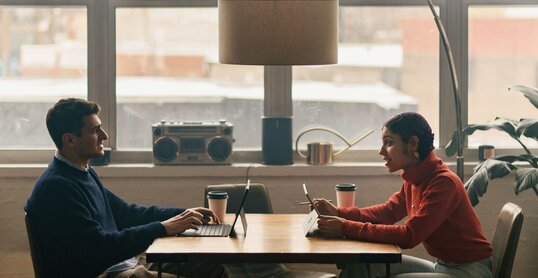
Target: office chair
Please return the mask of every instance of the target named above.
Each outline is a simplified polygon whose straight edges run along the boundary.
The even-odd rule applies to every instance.
[[[235,264],[224,264],[231,277],[262,277],[285,278],[294,278],[298,277],[311,278],[335,278],[336,275],[329,273],[310,271],[300,271],[290,270],[285,264],[273,263],[239,263]],[[264,184],[258,183],[251,183],[248,195],[244,205],[245,213],[264,213],[268,214],[273,213],[270,197],[267,189]],[[228,193],[227,213],[235,213],[240,205],[241,198],[244,192],[246,184],[220,184],[218,185],[209,185],[205,188],[204,199],[204,206],[208,207],[207,193],[211,191],[223,191]]]
[[[492,239],[493,251],[492,259],[493,263],[492,268],[493,278],[510,278],[521,230],[522,228],[524,217],[521,207],[508,201],[501,210]],[[444,274],[436,273],[409,273],[405,274],[394,275],[395,278],[409,278],[414,277],[433,278],[448,277]]]
[[[273,211],[269,194],[264,184],[258,183],[251,183],[248,195],[244,205],[245,213],[254,213],[271,214]],[[223,191],[228,193],[227,213],[235,213],[239,207],[241,199],[244,193],[246,184],[220,184],[218,185],[208,185],[205,190],[204,195],[204,206],[208,207],[207,193],[211,191]]]
[[[34,227],[32,223],[31,216],[25,211],[25,221],[28,238],[29,242],[30,250],[34,271],[35,277],[38,278],[42,278],[47,277],[44,267],[42,258],[43,254],[40,248],[39,243],[35,235],[35,231]]]

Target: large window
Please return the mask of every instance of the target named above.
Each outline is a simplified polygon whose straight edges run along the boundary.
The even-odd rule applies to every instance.
[[[470,6],[469,12],[469,123],[482,123],[493,119],[498,116],[518,120],[522,118],[536,118],[538,114],[536,109],[522,94],[507,90],[511,85],[522,85],[538,87],[538,32],[538,7],[492,6]],[[500,148],[520,148],[519,143],[501,131],[477,132],[468,138],[470,148],[485,144],[490,144]],[[538,142],[523,136],[521,140],[530,147],[538,147]]]
[[[47,134],[45,123],[45,117],[47,109],[60,98],[67,97],[87,98],[87,24],[86,7],[40,7],[0,6],[0,110],[2,114],[2,121],[0,131],[0,148],[55,147]]]
[[[351,141],[356,138],[368,128],[373,128],[375,132],[359,144],[360,148],[379,148],[381,127],[392,116],[405,111],[414,111],[423,114],[431,124],[437,135],[439,130],[439,92],[439,36],[429,8],[425,7],[368,7],[346,6],[339,9],[339,59],[338,65],[293,67],[294,126],[298,129],[306,126],[321,125],[338,131]],[[319,134],[311,133],[302,140],[303,144],[322,138],[337,142],[341,147],[344,143],[329,134]]]
[[[378,148],[382,123],[395,114],[405,111],[416,111],[424,115],[433,127],[437,146],[442,148],[450,139],[455,127],[455,111],[447,62],[431,12],[423,0],[341,0],[339,12],[339,64],[323,66],[293,66],[290,76],[288,68],[264,73],[264,66],[223,65],[218,62],[218,1],[166,0],[116,0],[102,1],[80,0],[0,0],[0,107],[3,117],[0,130],[0,147],[19,150],[54,147],[46,131],[44,118],[47,110],[61,97],[79,97],[97,101],[103,108],[100,116],[110,136],[108,145],[133,160],[138,153],[149,154],[152,146],[151,125],[161,121],[200,121],[224,119],[234,124],[234,152],[246,152],[236,157],[261,159],[261,118],[265,107],[293,107],[293,139],[306,127],[320,125],[337,130],[350,140],[369,127],[377,131],[356,147],[357,160],[366,157],[361,150]],[[538,0],[514,0],[507,4],[497,0],[434,0],[447,31],[454,53],[462,96],[464,123],[484,122],[499,116],[515,119],[537,116],[536,109],[522,96],[506,90],[509,85],[538,86],[538,17]],[[499,131],[477,132],[468,139],[470,149],[483,144],[491,144],[498,148],[519,148],[518,143]],[[291,84],[291,95],[267,95],[270,91],[263,79],[271,80],[285,71],[285,82],[277,78],[276,85]],[[301,144],[326,139],[342,146],[336,137],[328,134],[314,133],[304,137]],[[532,148],[538,148],[536,141],[523,139]]]

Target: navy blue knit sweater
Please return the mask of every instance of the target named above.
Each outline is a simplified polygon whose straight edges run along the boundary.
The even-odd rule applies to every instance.
[[[166,235],[165,228],[160,222],[180,213],[185,209],[150,207],[145,207],[129,204],[105,188],[103,186],[94,170],[90,168],[88,172],[78,170],[55,158],[47,169],[38,180],[32,193],[25,206],[25,210],[31,217],[39,245],[46,255],[43,262],[48,276],[53,277],[95,277],[111,266],[141,253],[147,249],[154,239]]]

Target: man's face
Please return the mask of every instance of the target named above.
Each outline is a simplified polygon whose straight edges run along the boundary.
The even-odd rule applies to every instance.
[[[87,160],[94,158],[99,157],[104,155],[104,150],[103,141],[107,139],[108,137],[107,133],[101,128],[101,121],[96,114],[91,114],[83,118],[84,124],[81,130],[80,136],[74,136],[74,150],[77,155],[80,159]]]

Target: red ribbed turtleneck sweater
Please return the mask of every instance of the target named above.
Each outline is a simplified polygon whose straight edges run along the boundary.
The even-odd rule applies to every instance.
[[[491,256],[492,252],[492,247],[485,236],[477,216],[470,203],[462,182],[433,152],[417,165],[403,171],[401,175],[404,181],[401,190],[397,192],[384,204],[363,208],[338,208],[339,216],[347,219],[343,225],[343,233],[344,237],[376,242],[393,243],[405,249],[414,247],[422,242],[429,254],[445,261],[456,263],[470,263]],[[393,225],[406,216],[409,218],[401,225]]]

